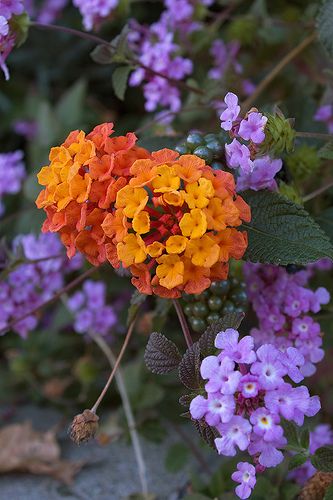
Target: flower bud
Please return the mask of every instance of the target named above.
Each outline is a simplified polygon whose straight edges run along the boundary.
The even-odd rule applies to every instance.
[[[280,112],[273,115],[267,115],[268,120],[265,127],[265,139],[260,148],[261,154],[272,153],[277,156],[278,156],[285,151],[290,154],[294,147],[295,132],[292,126],[292,119],[286,119]]]
[[[304,180],[317,171],[320,164],[320,160],[318,156],[317,152],[315,148],[304,144],[299,147],[289,156],[287,156],[285,160],[288,168],[294,179],[299,180]]]

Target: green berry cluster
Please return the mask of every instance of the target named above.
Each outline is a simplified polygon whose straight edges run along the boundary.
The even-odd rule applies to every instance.
[[[186,140],[174,148],[182,155],[185,154],[194,154],[201,158],[215,170],[219,170],[224,169],[224,165],[225,161],[224,156],[224,148],[227,141],[227,134],[223,131],[216,134],[212,133],[204,134],[198,131],[192,131],[187,135]]]
[[[203,333],[208,325],[219,319],[228,313],[235,312],[246,312],[248,301],[245,287],[245,283],[234,277],[231,277],[227,280],[217,281],[213,281],[208,289],[200,294],[194,295],[183,294],[184,306],[184,311],[194,332]]]

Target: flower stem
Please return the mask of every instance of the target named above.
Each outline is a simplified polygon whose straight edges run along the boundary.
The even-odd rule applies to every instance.
[[[270,84],[285,67],[306,48],[316,39],[316,33],[314,32],[300,42],[296,47],[283,57],[281,61],[275,66],[258,85],[252,94],[246,99],[242,105],[244,112],[246,112],[250,109],[253,104],[261,94]]]
[[[80,38],[85,39],[99,45],[103,45],[116,50],[116,47],[112,46],[112,43],[99,37],[95,35],[71,28],[65,26],[49,24],[45,24],[37,22],[31,22],[29,26],[39,29],[51,30],[56,31],[67,33]],[[140,62],[140,61],[132,57],[128,57],[128,63],[130,63],[140,67],[148,73],[162,78],[168,81],[173,85],[177,87],[180,87],[194,93],[201,95],[205,95],[205,92],[201,89],[187,84],[181,80],[177,80],[157,71],[156,71]]]
[[[128,329],[124,342],[117,358],[114,364],[113,368],[109,377],[100,395],[95,403],[91,409],[92,412],[96,413],[96,412],[106,393],[115,375],[122,358],[124,354],[132,334],[136,320],[136,315],[131,322]]]
[[[185,316],[181,305],[177,299],[172,299],[173,304],[175,309],[182,329],[187,346],[189,349],[193,344],[193,340],[192,340],[190,332]]]
[[[307,202],[318,196],[323,193],[329,189],[333,187],[333,180],[332,180],[326,184],[327,185],[322,186],[314,191],[303,197],[303,202]]]
[[[323,140],[333,140],[333,135],[331,134],[322,133],[310,132],[297,132],[296,130],[296,137],[305,138],[313,138]]]
[[[145,497],[148,493],[147,478],[146,467],[139,438],[133,413],[127,391],[125,382],[120,368],[119,366],[115,374],[115,378],[118,388],[127,422],[135,456],[138,467],[142,493]],[[88,332],[89,335],[99,347],[105,355],[112,369],[114,369],[117,361],[110,347],[100,335],[92,334]]]

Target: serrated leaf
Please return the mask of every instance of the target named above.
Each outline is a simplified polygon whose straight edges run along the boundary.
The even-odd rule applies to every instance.
[[[324,257],[333,258],[333,247],[329,239],[320,227],[302,207],[294,203],[275,192],[265,191],[247,191],[242,195],[251,208],[252,214],[252,221],[241,226],[247,230],[249,241],[248,248],[244,258],[248,261],[283,265],[294,264],[304,265]]]
[[[243,313],[229,313],[222,318],[212,323],[201,336],[198,341],[201,353],[203,357],[215,354],[216,350],[214,343],[217,334],[222,331],[226,330],[228,328],[233,328],[237,330],[240,325],[244,315]]]
[[[333,472],[333,446],[323,446],[325,447],[321,447],[316,450],[315,454],[310,457],[312,465],[318,470],[325,472]]]
[[[200,388],[200,366],[201,362],[200,355],[200,348],[198,343],[196,342],[186,351],[182,358],[178,368],[179,377],[182,383],[189,389],[194,390]]]
[[[323,500],[333,500],[333,483],[329,485],[325,493]]]
[[[188,460],[189,456],[189,450],[185,444],[181,443],[177,443],[169,447],[165,459],[165,465],[166,469],[170,472],[175,473],[182,469],[186,464]]]
[[[144,359],[147,367],[155,374],[166,374],[177,368],[181,360],[181,356],[177,347],[173,342],[160,333],[153,332],[150,337],[145,350]]]
[[[212,448],[216,450],[215,442],[215,438],[219,436],[219,435],[218,431],[214,428],[209,426],[204,420],[193,420],[193,424],[203,440]]]
[[[318,152],[318,156],[319,158],[333,160],[333,141],[327,142],[324,146],[320,148]]]
[[[326,0],[323,4],[320,9],[317,17],[316,24],[318,35],[320,41],[327,51],[330,56],[333,56],[333,0]]]
[[[308,456],[305,454],[299,453],[301,454],[297,454],[291,457],[288,464],[288,470],[292,470],[302,465],[308,460]]]
[[[129,75],[132,70],[133,69],[129,66],[119,66],[113,71],[112,76],[112,83],[115,94],[120,100],[124,100],[125,93],[127,88],[127,83]]]
[[[127,325],[129,325],[132,321],[136,315],[140,307],[145,301],[148,295],[142,294],[137,290],[135,290],[132,295],[130,302],[130,305],[128,311],[127,321]]]
[[[179,402],[182,406],[187,407],[189,407],[192,400],[193,399],[197,396],[197,393],[192,393],[183,395],[179,398]]]

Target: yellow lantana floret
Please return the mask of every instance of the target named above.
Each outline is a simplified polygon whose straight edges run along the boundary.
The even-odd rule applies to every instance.
[[[148,195],[144,188],[140,187],[133,187],[128,185],[118,191],[115,205],[117,209],[118,208],[124,208],[124,213],[127,217],[132,218],[142,210],[143,210],[146,205],[148,201]]]
[[[182,232],[183,236],[190,237],[191,239],[196,238],[200,238],[206,232],[207,228],[207,222],[206,217],[203,211],[197,208],[190,210],[190,213],[185,213],[180,221],[179,225]]]
[[[135,232],[139,234],[144,234],[150,231],[150,218],[148,212],[144,211],[142,211],[137,214],[134,217],[132,222],[132,226]]]
[[[164,193],[178,190],[180,186],[180,177],[176,175],[176,172],[174,168],[167,165],[162,165],[157,168],[156,173],[158,174],[157,177],[152,180],[152,185],[155,193],[156,192]]]
[[[170,290],[175,287],[180,286],[183,282],[184,268],[184,264],[178,255],[162,255],[157,261],[159,265],[157,266],[156,271],[156,275],[158,276],[160,285],[161,285]]]
[[[179,235],[176,235],[169,237],[166,242],[166,249],[167,253],[172,254],[179,254],[183,252],[185,250],[188,240],[186,237]]]
[[[186,202],[190,209],[199,208],[201,209],[206,207],[208,205],[209,201],[214,195],[215,191],[213,185],[211,181],[207,179],[202,177],[198,182],[191,183],[186,185],[184,197]]]
[[[200,238],[190,240],[187,247],[185,252],[185,256],[191,259],[192,263],[197,266],[207,267],[207,268],[212,266],[218,261],[219,257],[220,249],[218,244],[211,238],[207,235],[205,235]]]
[[[146,258],[147,253],[146,252],[145,245],[142,239],[139,235],[129,234],[123,238],[123,242],[117,243],[117,252],[119,260],[123,263],[124,267],[128,267],[134,264],[138,264],[144,262]]]
[[[146,249],[147,252],[150,257],[155,258],[161,256],[165,247],[164,246],[162,243],[155,241],[155,242],[147,246]]]

